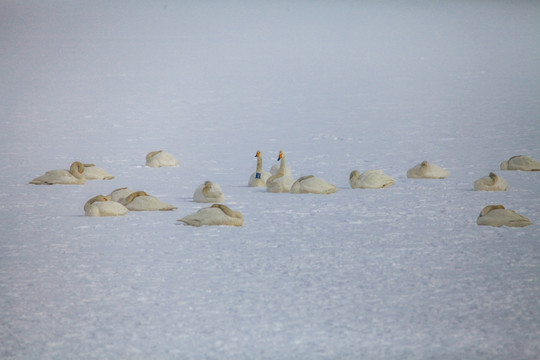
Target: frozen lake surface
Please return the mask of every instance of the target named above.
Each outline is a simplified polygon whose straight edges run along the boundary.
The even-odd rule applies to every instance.
[[[0,6],[0,127],[0,358],[178,359],[537,359],[540,352],[540,172],[499,171],[499,163],[521,153],[540,160],[540,5],[529,1],[520,4],[416,1],[411,4],[339,1],[259,2],[157,1],[117,2],[31,2],[4,1]],[[284,150],[295,178],[313,173],[340,188],[332,195],[275,194],[246,186],[256,164],[255,151],[263,151],[265,171],[275,164],[279,150]],[[170,212],[131,212],[120,218],[91,218],[83,215],[86,200],[124,186],[145,191],[179,208]],[[242,212],[246,221],[241,228],[184,226],[175,220],[209,205],[192,202],[193,191],[207,179],[222,187],[228,207]],[[51,169],[66,169],[75,160],[98,165],[116,177],[110,181],[90,181],[84,186],[34,186],[27,182]],[[478,227],[475,220],[485,205],[501,204],[530,218],[536,225],[523,228]],[[395,185],[382,190],[351,190],[347,179],[352,170],[381,169],[395,179]],[[408,180],[405,171],[426,159],[451,172],[444,180]],[[474,192],[472,182],[494,171],[511,185],[506,192]],[[145,154],[163,148],[181,161],[177,168],[146,168]]]

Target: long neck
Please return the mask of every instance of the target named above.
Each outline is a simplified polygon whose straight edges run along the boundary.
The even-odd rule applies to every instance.
[[[73,163],[70,168],[70,171],[69,171],[75,178],[80,179],[84,178],[83,172],[81,171],[84,171],[84,166],[80,163]]]
[[[281,163],[280,168],[280,173],[283,173],[284,175],[286,168],[286,156],[282,156],[281,161],[280,159]]]
[[[258,156],[260,157],[257,157],[257,163],[256,172],[258,173],[262,173],[262,157]]]

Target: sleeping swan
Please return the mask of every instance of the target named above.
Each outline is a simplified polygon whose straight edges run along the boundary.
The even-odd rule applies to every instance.
[[[503,161],[500,165],[500,170],[511,170],[532,171],[540,171],[540,163],[534,159],[530,157],[522,155],[512,157],[507,161]]]
[[[477,224],[481,225],[497,227],[505,226],[512,227],[523,227],[528,226],[533,224],[529,219],[519,214],[512,210],[505,209],[503,205],[487,205],[481,212],[477,220]]]
[[[474,182],[474,191],[506,191],[509,187],[507,183],[504,178],[497,176],[494,172],[490,172],[489,176],[483,177],[479,179]]]
[[[278,172],[267,179],[267,191],[275,193],[289,192],[294,181],[289,168],[286,165],[286,156],[284,152],[280,151],[279,155],[277,160],[281,162]]]
[[[114,176],[108,173],[103,169],[94,165],[95,164],[83,164],[84,166],[84,174],[87,180],[107,180],[114,179]]]
[[[86,183],[86,178],[84,175],[84,166],[80,161],[76,161],[71,164],[69,171],[61,169],[48,171],[43,175],[32,180],[29,184],[44,185],[62,184],[77,185],[82,185]]]
[[[122,187],[124,188],[119,188],[112,191],[107,197],[110,200],[118,202],[122,199],[125,198],[135,191],[127,187]]]
[[[118,216],[122,216],[128,213],[129,211],[126,207],[119,203],[115,201],[111,201],[106,197],[102,195],[98,195],[88,200],[84,206],[85,215],[92,217]]]
[[[220,186],[217,184],[210,181],[205,181],[205,183],[199,186],[196,190],[193,196],[193,200],[196,202],[206,203],[210,203],[223,202],[225,199],[225,197]]]
[[[370,170],[360,174],[357,170],[353,170],[350,174],[349,181],[351,188],[368,189],[374,189],[385,188],[395,184],[395,180],[389,176],[383,173],[382,170]]]
[[[294,182],[290,190],[291,193],[295,193],[300,194],[304,193],[323,194],[330,194],[334,193],[339,189],[333,185],[328,183],[324,180],[316,177],[312,175],[301,177]]]
[[[248,184],[249,187],[266,187],[266,184],[267,180],[272,174],[266,171],[262,171],[262,153],[259,149],[254,157],[257,157],[257,163],[256,170],[250,177]]]
[[[451,173],[434,164],[424,161],[423,162],[408,170],[407,175],[408,178],[413,178],[436,179],[442,179],[446,177]]]
[[[171,154],[161,150],[151,152],[146,155],[146,164],[147,166],[155,168],[169,166],[177,166],[179,163],[177,159]]]
[[[132,211],[153,211],[157,210],[164,211],[177,209],[177,207],[166,203],[153,196],[149,195],[143,191],[137,191],[132,193],[125,198],[118,201]]]
[[[201,209],[195,213],[178,220],[188,225],[195,226],[214,225],[242,226],[244,221],[243,215],[240,212],[232,210],[225,205],[221,204],[215,204],[210,207]]]

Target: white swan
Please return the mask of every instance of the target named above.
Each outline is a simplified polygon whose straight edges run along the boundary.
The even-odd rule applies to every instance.
[[[511,170],[532,171],[540,171],[540,163],[534,159],[530,157],[522,155],[511,157],[508,161],[503,161],[500,165],[500,170]]]
[[[374,189],[385,188],[395,184],[395,180],[389,176],[383,173],[382,170],[368,170],[361,174],[357,170],[353,170],[350,174],[349,182],[352,189],[357,189],[355,188],[364,189]]]
[[[234,211],[222,204],[215,204],[210,207],[201,209],[195,213],[178,220],[188,225],[195,226],[214,225],[242,226],[244,221],[243,215],[239,211]]]
[[[114,179],[114,176],[108,173],[103,169],[93,164],[83,164],[84,166],[84,174],[87,180],[107,180]]]
[[[275,193],[289,192],[294,182],[290,169],[287,168],[286,163],[286,156],[284,152],[280,151],[279,155],[277,160],[281,162],[278,172],[267,179],[267,191]]]
[[[125,198],[135,191],[127,187],[122,187],[124,188],[119,188],[112,191],[107,197],[110,200],[118,202],[122,199]]]
[[[504,205],[487,205],[481,212],[477,220],[478,225],[498,227],[504,226],[513,227],[523,227],[528,226],[533,224],[529,219],[519,214],[514,211],[509,209],[505,209]]]
[[[71,164],[69,171],[64,169],[47,171],[44,175],[36,178],[29,182],[30,184],[43,185],[63,184],[72,185],[82,185],[86,183],[86,178],[84,175],[84,166],[80,161],[76,161]]]
[[[259,149],[254,157],[257,157],[257,163],[256,170],[250,177],[248,184],[249,187],[266,187],[266,183],[268,178],[272,175],[270,172],[264,171],[262,169],[262,153]]]
[[[106,197],[102,195],[98,195],[88,200],[84,206],[85,215],[92,217],[118,216],[122,216],[128,213],[129,211],[125,206],[115,201],[111,201]]]
[[[166,203],[153,196],[149,195],[143,191],[137,191],[132,193],[125,198],[118,201],[132,211],[154,211],[158,210],[162,211],[173,210],[177,209],[177,207]]]
[[[147,166],[156,168],[160,167],[171,166],[175,166],[179,165],[178,160],[171,154],[162,150],[160,150],[151,152],[146,155],[146,164]]]
[[[413,178],[436,179],[442,179],[446,177],[451,173],[434,164],[424,161],[423,162],[408,170],[407,175],[408,178]]]
[[[506,191],[509,187],[506,181],[501,177],[492,172],[487,176],[483,177],[479,179],[474,182],[474,191]]]
[[[331,184],[320,178],[310,175],[301,177],[294,182],[290,190],[291,193],[304,194],[302,193],[325,194],[330,194],[335,193],[338,189],[337,187]]]
[[[199,186],[196,190],[193,196],[193,200],[196,202],[207,203],[212,203],[223,202],[225,199],[225,197],[220,186],[217,184],[210,181],[205,181],[205,183]]]

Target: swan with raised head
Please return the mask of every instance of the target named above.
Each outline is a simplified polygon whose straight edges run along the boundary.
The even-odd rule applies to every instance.
[[[267,179],[267,191],[275,193],[289,192],[294,182],[290,169],[286,165],[286,154],[282,151],[280,151],[277,161],[281,161],[280,167],[278,172]]]
[[[522,155],[511,157],[508,161],[503,161],[500,165],[500,170],[511,170],[532,171],[540,171],[540,163],[534,159],[530,157]]]
[[[125,198],[135,191],[127,187],[122,187],[124,188],[119,188],[114,190],[108,195],[107,196],[110,200],[119,202],[121,199]]]
[[[501,177],[490,171],[490,174],[475,181],[474,184],[474,191],[506,191],[509,187],[506,181]]]
[[[442,179],[446,177],[451,173],[434,164],[430,163],[427,161],[423,161],[423,162],[415,166],[407,171],[407,177],[410,178],[436,179]]]
[[[257,159],[256,171],[251,175],[248,184],[249,187],[266,187],[266,183],[268,178],[273,174],[269,173],[271,172],[263,171],[262,166],[262,153],[259,149],[255,156]]]
[[[205,181],[205,183],[199,186],[196,190],[193,196],[193,200],[196,202],[207,203],[213,203],[222,202],[226,199],[219,184],[214,183],[210,181]]]
[[[178,207],[166,203],[155,197],[150,195],[143,191],[135,191],[126,197],[120,200],[119,202],[132,211],[157,211],[155,210],[163,211],[174,210]]]
[[[195,213],[178,220],[188,225],[194,226],[213,225],[242,226],[244,221],[243,215],[240,212],[232,210],[225,205],[221,204],[215,204],[210,207],[201,209]]]
[[[99,167],[98,167],[94,164],[83,164],[84,166],[84,174],[87,180],[109,180],[114,179],[114,176],[108,173],[103,169]]]
[[[97,195],[88,200],[84,206],[85,215],[92,217],[121,216],[126,215],[129,211],[125,206],[115,201],[108,200],[108,197],[101,195]]]
[[[69,171],[63,169],[47,171],[44,175],[36,178],[29,182],[30,184],[43,185],[63,184],[70,185],[84,185],[86,182],[86,178],[84,175],[84,166],[80,161],[76,161],[71,164]]]
[[[292,172],[289,166],[285,165],[283,165],[283,161],[278,165],[276,164],[271,167],[270,171],[271,175],[275,175],[281,172],[284,174],[292,177]],[[285,153],[281,149],[278,156],[278,161],[284,157],[285,157]]]
[[[499,227],[503,226],[514,227],[523,227],[528,226],[533,224],[530,219],[529,219],[524,216],[519,214],[514,211],[509,209],[505,209],[504,205],[487,205],[481,212],[477,219],[477,225]]]
[[[351,188],[356,189],[374,189],[385,188],[394,185],[395,181],[393,178],[385,174],[384,174],[382,170],[370,170],[366,171],[361,174],[356,170],[353,170],[350,174],[349,181]]]
[[[325,181],[324,179],[316,177],[311,175],[301,177],[294,182],[290,190],[291,193],[302,194],[306,193],[319,194],[330,194],[335,193],[338,189],[337,187]]]
[[[161,150],[151,152],[146,155],[146,165],[150,167],[156,168],[160,167],[175,166],[179,165],[179,161],[171,154],[162,150]]]

